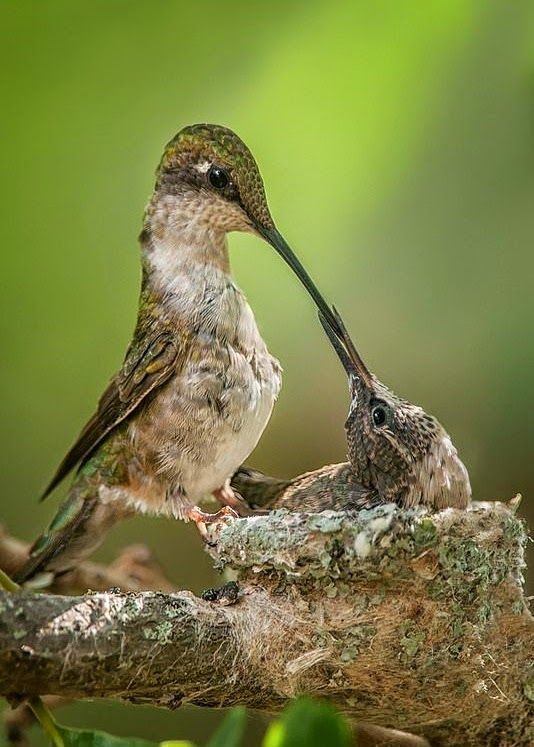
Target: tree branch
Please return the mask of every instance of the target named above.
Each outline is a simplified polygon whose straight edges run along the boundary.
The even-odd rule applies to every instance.
[[[467,511],[446,510],[429,516],[421,510],[401,510],[391,505],[351,515],[341,513],[295,514],[279,511],[263,517],[241,519],[219,530],[216,546],[209,549],[219,567],[236,570],[242,594],[236,604],[225,606],[204,601],[189,593],[95,593],[78,598],[24,593],[0,595],[0,694],[10,697],[47,693],[71,697],[114,697],[173,708],[184,702],[207,706],[240,704],[275,712],[299,692],[327,698],[352,718],[384,726],[393,726],[427,737],[433,744],[492,745],[529,745],[533,741],[534,705],[534,621],[526,608],[522,588],[524,525],[506,505],[476,504]]]
[[[175,585],[167,579],[160,565],[146,545],[136,544],[124,548],[116,559],[108,566],[88,561],[80,564],[75,570],[55,578],[48,590],[61,594],[83,593],[89,589],[93,591],[106,591],[113,588],[119,588],[123,591],[132,591],[151,590],[168,592],[177,590]],[[0,568],[10,576],[27,560],[30,546],[8,534],[0,524]]]

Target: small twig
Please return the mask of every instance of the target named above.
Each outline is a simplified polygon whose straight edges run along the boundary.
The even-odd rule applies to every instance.
[[[14,747],[27,747],[29,743],[26,732],[36,723],[36,718],[28,703],[24,702],[16,707],[10,709],[6,709],[3,715],[4,729],[8,744]],[[60,697],[61,696],[41,696],[42,701],[50,711],[54,710],[59,707],[73,702],[69,699]]]
[[[360,723],[355,726],[358,747],[430,747],[430,743],[425,738],[397,730],[380,727],[370,724]]]
[[[51,714],[51,713],[40,697],[34,697],[28,700],[28,704],[34,715],[39,722],[42,728],[49,738],[54,747],[64,747],[64,741],[57,729],[56,723]]]

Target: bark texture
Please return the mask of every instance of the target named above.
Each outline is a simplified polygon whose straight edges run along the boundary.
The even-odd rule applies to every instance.
[[[327,698],[352,718],[423,735],[434,745],[531,745],[534,741],[534,624],[523,595],[525,527],[510,507],[499,503],[476,503],[467,511],[449,509],[432,515],[422,510],[400,510],[392,504],[352,515],[345,513],[295,514],[280,510],[267,516],[240,519],[217,530],[216,543],[209,551],[221,569],[230,569],[239,582],[240,596],[235,604],[207,602],[187,592],[88,593],[80,598],[29,593],[0,593],[0,694],[12,697],[45,693],[70,697],[113,697],[174,708],[185,701],[211,707],[240,703],[266,711],[276,711],[299,692]]]

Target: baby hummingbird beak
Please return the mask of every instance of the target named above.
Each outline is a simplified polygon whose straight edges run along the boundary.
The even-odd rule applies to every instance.
[[[349,378],[358,377],[365,386],[370,389],[373,383],[372,375],[359,354],[351,338],[339,313],[335,307],[328,309],[328,315],[324,314],[321,306],[318,315],[321,323],[324,329],[344,367]]]

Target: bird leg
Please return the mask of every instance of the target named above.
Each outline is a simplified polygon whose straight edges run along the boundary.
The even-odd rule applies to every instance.
[[[213,492],[212,495],[225,506],[232,508],[240,516],[249,516],[255,513],[253,509],[249,505],[241,496],[238,492],[233,489],[230,484],[230,480],[227,480],[224,485]]]
[[[213,514],[207,513],[195,506],[188,511],[187,515],[187,519],[194,521],[199,532],[203,540],[209,544],[211,542],[208,531],[207,525],[226,524],[229,519],[234,519],[238,518],[238,514],[229,506],[224,506],[217,512]]]

